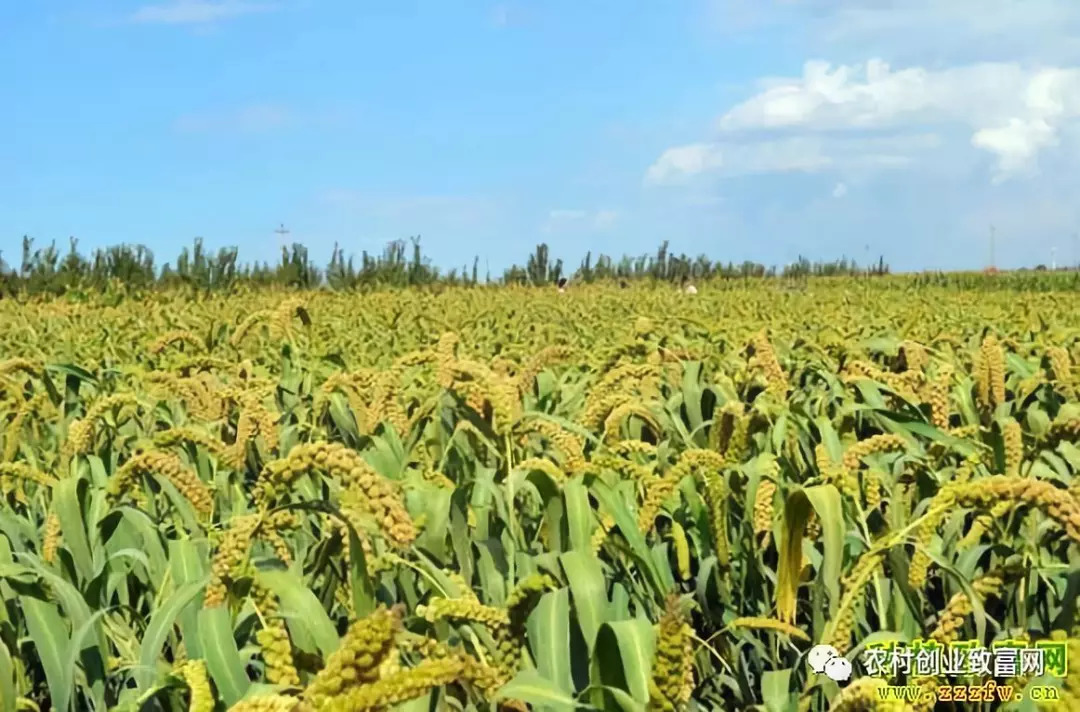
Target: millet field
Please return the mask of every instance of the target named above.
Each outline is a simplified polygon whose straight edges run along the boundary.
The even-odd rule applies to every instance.
[[[248,286],[228,294],[169,288],[128,295],[98,289],[87,297],[0,298],[0,711],[337,712],[368,710],[760,710],[768,712],[1080,709],[1080,372],[1080,290],[919,284],[906,276],[700,281],[697,295],[643,282],[576,285],[569,289],[481,286],[341,292]],[[999,678],[1023,699],[1009,703],[934,701],[943,678],[911,674],[889,682],[863,674],[858,655],[875,641],[1067,640],[1069,671],[1063,676]],[[807,652],[827,643],[854,662],[847,684],[810,671]],[[882,699],[884,684],[918,686],[925,694],[915,702]],[[1058,700],[1041,705],[1022,692],[1036,685],[1055,688]]]

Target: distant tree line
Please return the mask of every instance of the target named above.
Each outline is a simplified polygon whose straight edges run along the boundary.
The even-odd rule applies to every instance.
[[[812,262],[804,257],[780,269],[749,261],[738,263],[715,261],[703,255],[696,257],[671,254],[665,241],[654,254],[615,259],[602,254],[594,259],[590,251],[572,273],[560,258],[553,259],[546,244],[538,245],[522,266],[514,265],[494,280],[490,274],[478,275],[479,257],[473,259],[472,264],[443,271],[422,254],[419,237],[389,242],[381,254],[362,253],[358,261],[336,244],[326,267],[316,266],[301,243],[282,248],[280,261],[273,265],[267,262],[239,263],[237,247],[223,248],[212,254],[198,238],[173,261],[157,267],[152,252],[143,245],[119,245],[95,250],[88,258],[79,252],[76,239],[71,238],[68,251],[63,256],[54,243],[36,249],[32,238],[24,237],[19,266],[9,265],[0,251],[0,291],[9,294],[59,294],[122,287],[140,289],[187,286],[200,291],[227,290],[244,284],[349,290],[389,287],[474,285],[492,283],[544,286],[557,283],[564,278],[577,282],[649,280],[676,284],[692,280],[783,277],[883,275],[889,271],[883,260],[864,268],[846,259],[830,262]]]

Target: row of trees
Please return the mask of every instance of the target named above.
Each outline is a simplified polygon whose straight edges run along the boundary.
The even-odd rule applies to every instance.
[[[779,270],[749,261],[738,264],[713,261],[703,255],[694,258],[671,254],[665,241],[654,254],[614,259],[603,254],[594,260],[590,252],[572,273],[565,267],[562,259],[552,259],[547,244],[539,244],[523,266],[515,265],[504,271],[500,278],[478,274],[479,257],[470,266],[442,271],[423,255],[418,237],[410,239],[411,245],[402,240],[390,242],[380,255],[363,252],[358,262],[336,244],[328,264],[322,268],[313,263],[306,248],[298,243],[282,250],[280,262],[240,264],[236,247],[208,252],[198,238],[190,249],[185,247],[175,261],[157,268],[152,252],[143,245],[121,245],[95,250],[88,258],[79,253],[76,239],[71,238],[68,252],[62,256],[54,243],[36,250],[32,238],[23,237],[21,262],[17,268],[6,263],[0,251],[0,288],[4,293],[55,294],[106,288],[119,283],[129,288],[173,287],[185,285],[204,291],[228,289],[241,284],[289,286],[303,288],[325,287],[342,290],[435,285],[475,285],[485,283],[552,285],[565,277],[578,282],[647,280],[675,283],[693,280],[776,277],[792,277],[887,274],[888,268],[883,261],[866,268],[844,259],[829,263],[813,263],[804,258]]]

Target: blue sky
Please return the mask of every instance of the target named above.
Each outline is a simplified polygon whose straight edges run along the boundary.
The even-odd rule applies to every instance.
[[[987,263],[989,226],[995,226],[999,267],[1080,260],[1080,172],[1080,4],[1072,0],[540,0],[514,2],[313,0],[42,0],[0,3],[0,62],[6,69],[0,130],[0,248],[10,260],[23,234],[62,245],[74,234],[83,250],[124,241],[147,244],[163,262],[198,235],[212,248],[236,244],[244,261],[275,258],[280,221],[321,260],[338,241],[347,252],[379,251],[387,241],[421,234],[426,253],[444,267],[470,263],[475,254],[495,272],[524,257],[542,240],[574,266],[586,251],[640,255],[667,239],[674,251],[782,265],[801,254],[817,259],[883,257],[897,269],[982,267]]]

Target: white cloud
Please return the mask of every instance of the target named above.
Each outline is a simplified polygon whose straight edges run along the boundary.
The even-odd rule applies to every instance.
[[[833,197],[838,199],[843,197],[847,195],[848,189],[847,185],[842,182],[838,182],[833,189],[832,194]]]
[[[718,120],[720,131],[775,128],[800,128],[821,130],[880,129],[919,123],[962,122],[979,129],[1012,118],[1053,120],[1080,117],[1080,69],[1027,68],[1015,63],[987,63],[937,70],[915,67],[893,71],[887,63],[874,58],[864,64],[832,66],[819,60],[805,63],[802,78],[769,81],[770,87],[731,109]]]
[[[936,70],[918,66],[894,70],[883,60],[873,59],[863,64],[834,65],[821,61],[805,62],[802,77],[762,80],[760,92],[727,110],[717,121],[717,140],[667,149],[648,170],[646,180],[652,183],[669,182],[680,177],[712,172],[734,175],[755,172],[814,171],[843,163],[836,154],[847,151],[849,159],[883,167],[910,164],[919,146],[910,144],[915,132],[931,127],[940,133],[965,131],[969,144],[996,157],[996,182],[1036,169],[1040,153],[1060,144],[1060,137],[1080,119],[1080,69],[1022,65],[1018,63],[982,63]],[[849,150],[854,144],[864,149],[860,156]]]
[[[700,143],[667,149],[648,170],[646,176],[646,181],[650,183],[662,183],[669,182],[682,176],[694,175],[720,168],[724,163],[721,147],[714,144]]]
[[[619,216],[618,211],[607,209],[601,209],[593,211],[578,209],[554,209],[549,211],[547,219],[542,228],[543,232],[559,232],[585,229],[589,230],[602,231],[610,229],[617,223]]]
[[[830,169],[857,170],[880,170],[907,166],[939,147],[941,142],[937,135],[924,133],[898,137],[817,135],[804,135],[779,138],[742,137],[734,135],[723,135],[720,141],[676,147],[666,150],[646,172],[645,182],[652,185],[684,183],[699,175],[710,174],[727,177],[767,173],[815,173]]]
[[[259,133],[284,127],[294,122],[296,118],[293,112],[287,107],[275,104],[255,104],[232,110],[184,114],[174,122],[175,130],[184,133],[222,132]]]
[[[1043,119],[1024,120],[1012,118],[1003,126],[981,129],[972,136],[972,145],[997,154],[998,158],[998,170],[994,182],[1000,182],[1014,174],[1031,170],[1038,152],[1045,147],[1056,145],[1058,141],[1055,129]]]
[[[241,0],[174,0],[165,4],[143,6],[135,10],[130,17],[131,22],[146,24],[208,24],[244,15],[274,10],[278,7],[273,4],[245,2]]]

